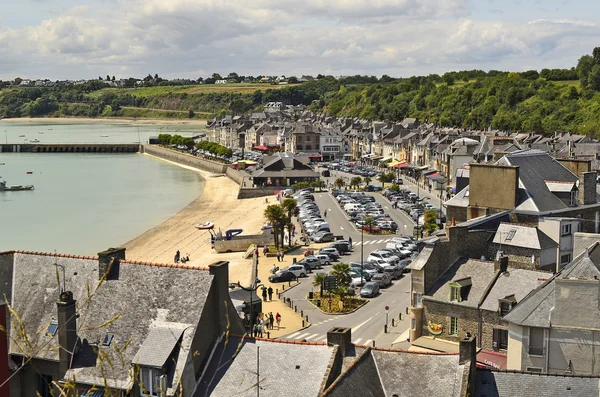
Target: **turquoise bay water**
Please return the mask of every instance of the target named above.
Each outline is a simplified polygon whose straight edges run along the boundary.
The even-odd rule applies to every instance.
[[[34,184],[35,191],[0,192],[0,251],[15,249],[91,255],[112,246],[117,246],[124,243],[166,220],[199,196],[203,185],[203,180],[198,173],[140,154],[18,153],[0,153],[0,176],[10,185]],[[84,130],[88,125],[80,126],[78,131],[71,125],[65,126],[54,124],[50,127],[55,131],[55,138],[71,142],[65,137],[70,134],[79,136],[78,143],[93,142]],[[124,137],[133,136],[137,142],[137,130],[132,135],[130,126],[95,125],[94,133]],[[61,131],[64,127],[67,131],[61,138]],[[28,126],[34,130],[40,126]]]

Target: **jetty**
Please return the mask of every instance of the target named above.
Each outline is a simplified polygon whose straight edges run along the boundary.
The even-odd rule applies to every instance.
[[[10,153],[23,152],[46,153],[134,153],[140,151],[140,144],[56,144],[34,143],[25,143],[23,144],[0,144],[0,152]]]

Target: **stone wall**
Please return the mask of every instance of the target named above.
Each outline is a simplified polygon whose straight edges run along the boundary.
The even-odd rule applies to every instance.
[[[282,187],[258,187],[256,188],[240,188],[238,195],[238,199],[252,198],[261,197],[275,196],[276,192],[277,192],[283,189]]]
[[[477,336],[479,326],[478,309],[457,304],[453,304],[448,302],[443,302],[433,301],[423,298],[423,312],[424,316],[423,325],[423,336],[427,335],[454,342],[458,342],[465,337],[465,333],[468,332],[473,336]],[[436,336],[429,333],[427,326],[429,321],[435,324],[443,324],[443,330],[441,334]],[[458,317],[458,335],[450,335],[450,317]]]
[[[501,319],[499,313],[486,310],[481,310],[481,341],[479,342],[482,349],[492,351],[496,351],[505,354],[507,353],[506,349],[495,349],[493,345],[494,329],[508,330],[508,323],[502,320]]]
[[[242,187],[243,187],[243,183],[245,178],[248,174],[244,172],[234,169],[230,167],[227,167],[226,172],[225,172],[227,176],[228,177]]]
[[[540,262],[540,250],[522,247],[518,247],[507,245],[503,245],[496,243],[492,243],[489,245],[488,258],[492,259],[496,257],[497,251],[500,250],[509,258],[509,267],[514,268],[530,270],[539,270]],[[535,263],[530,262],[532,255],[535,256]],[[547,266],[551,264],[543,264]],[[555,260],[552,262],[555,264]],[[554,259],[556,259],[555,255]]]
[[[206,171],[218,174],[225,174],[229,166],[225,164],[197,157],[190,154],[179,152],[158,146],[154,145],[142,145],[140,151],[157,157]]]

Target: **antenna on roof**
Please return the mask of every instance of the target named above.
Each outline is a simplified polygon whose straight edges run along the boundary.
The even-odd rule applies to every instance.
[[[65,290],[66,292],[66,283],[65,266],[57,263],[53,263],[56,268],[56,277],[57,281],[60,291],[61,295]],[[58,270],[59,266],[62,270],[63,274],[63,285],[61,290],[60,288],[60,278]]]

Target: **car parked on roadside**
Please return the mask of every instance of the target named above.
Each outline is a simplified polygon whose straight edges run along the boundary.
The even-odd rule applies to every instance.
[[[398,262],[400,258],[387,252],[382,252],[374,251],[368,256],[367,261],[375,260],[377,259],[381,259],[385,261],[390,264],[394,264]]]
[[[273,283],[280,282],[293,281],[297,279],[297,277],[294,273],[287,271],[283,271],[283,272],[275,274],[276,275],[269,276],[269,282]]]
[[[363,297],[367,297],[371,298],[376,296],[379,293],[380,289],[379,284],[380,283],[371,281],[363,285],[360,291],[360,296]]]
[[[320,260],[322,265],[330,265],[332,261],[331,257],[329,255],[325,254],[316,254],[313,256],[317,258]]]
[[[335,248],[331,247],[325,247],[327,248],[323,248],[317,253],[321,254],[325,254],[329,256],[330,257],[332,261],[337,261],[340,257],[341,256],[339,252]]]
[[[322,267],[323,264],[320,259],[315,257],[316,256],[307,256],[301,260],[296,263],[298,265],[306,265],[308,266],[310,270],[318,269]]]
[[[385,288],[391,285],[392,283],[392,278],[389,274],[385,273],[377,273],[372,276],[371,281],[374,282],[378,282],[380,287],[381,288]]]
[[[383,273],[388,275],[391,279],[399,279],[401,278],[404,270],[397,265],[391,265],[383,268]]]
[[[317,243],[330,242],[334,240],[334,234],[330,232],[324,231],[316,233],[311,237],[313,241]]]
[[[297,277],[306,277],[307,273],[307,269],[303,265],[299,264],[293,264],[295,265],[291,265],[279,270],[275,275],[282,274],[280,273],[288,272],[292,273]]]

